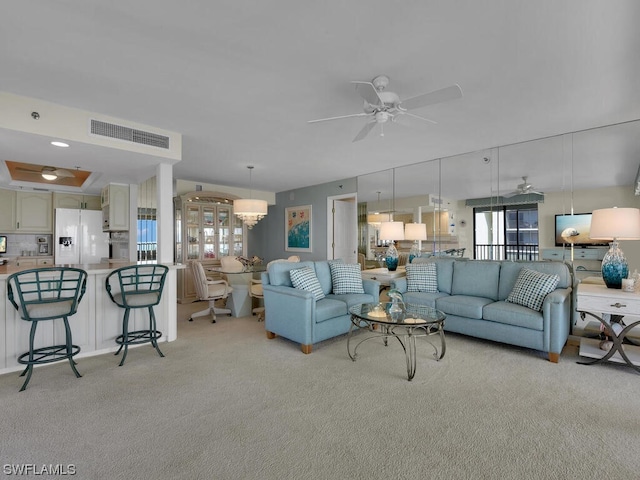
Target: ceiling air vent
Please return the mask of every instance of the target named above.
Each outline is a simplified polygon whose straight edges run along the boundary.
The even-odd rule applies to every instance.
[[[91,119],[91,133],[97,135],[123,140],[135,143],[167,149],[169,149],[169,137],[139,130],[119,125],[104,122]]]

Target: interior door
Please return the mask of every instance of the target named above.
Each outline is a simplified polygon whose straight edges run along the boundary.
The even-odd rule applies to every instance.
[[[357,263],[357,211],[355,197],[340,199],[334,199],[332,208],[333,254],[332,258],[336,259],[341,258],[347,263]]]

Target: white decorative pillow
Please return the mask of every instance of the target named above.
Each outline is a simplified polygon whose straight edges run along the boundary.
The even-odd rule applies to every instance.
[[[295,288],[311,292],[314,296],[316,301],[325,298],[323,291],[315,272],[311,267],[305,266],[305,267],[290,270],[290,275],[291,281],[294,287]]]
[[[523,267],[520,271],[514,286],[506,301],[512,303],[520,304],[536,311],[541,311],[544,300],[547,295],[556,289],[559,279],[559,275],[552,275],[543,273]]]
[[[412,263],[406,265],[407,289],[408,292],[419,292],[436,293],[438,292],[436,264],[432,262],[427,263]]]
[[[331,273],[333,292],[335,294],[364,293],[361,274],[361,269],[359,264],[349,264],[330,262],[329,264]]]

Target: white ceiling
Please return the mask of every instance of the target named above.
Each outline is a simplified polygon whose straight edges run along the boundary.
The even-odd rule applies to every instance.
[[[464,162],[450,161],[442,192],[452,199],[487,195],[487,167],[481,158],[489,157],[504,189],[513,189],[525,174],[538,190],[553,191],[567,186],[567,158],[574,158],[572,182],[575,189],[633,183],[640,158],[640,127],[634,124],[569,140],[561,137],[520,147],[490,148],[640,119],[640,28],[640,3],[636,0],[521,0],[451,1],[365,0],[306,2],[291,0],[184,1],[148,0],[109,2],[90,0],[9,0],[0,17],[0,90],[181,133],[183,137],[182,161],[174,166],[174,178],[249,188],[247,165],[254,165],[253,189],[277,192],[357,176],[386,169],[469,152]],[[0,129],[0,159],[86,169],[100,173],[94,187],[110,181],[143,180],[156,159],[77,144],[61,152],[40,145],[42,138]],[[381,73],[392,78],[388,88],[404,99],[457,83],[464,91],[464,98],[415,111],[439,123],[415,122],[410,126],[386,125],[383,138],[375,128],[364,141],[351,142],[366,120],[357,117],[309,125],[307,120],[362,112],[362,102],[350,80],[369,81]],[[416,175],[409,175],[401,186],[409,192]],[[567,155],[567,145],[573,143],[573,155]]]

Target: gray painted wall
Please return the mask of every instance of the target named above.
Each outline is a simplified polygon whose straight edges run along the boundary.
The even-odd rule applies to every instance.
[[[327,259],[327,198],[332,196],[357,193],[357,178],[352,178],[283,192],[276,193],[276,204],[269,207],[268,215],[249,231],[248,240],[248,256],[256,255],[264,259],[265,263],[273,259],[284,258],[294,254],[299,255],[302,261],[309,260],[322,260]],[[312,205],[312,253],[285,251],[285,207]]]

